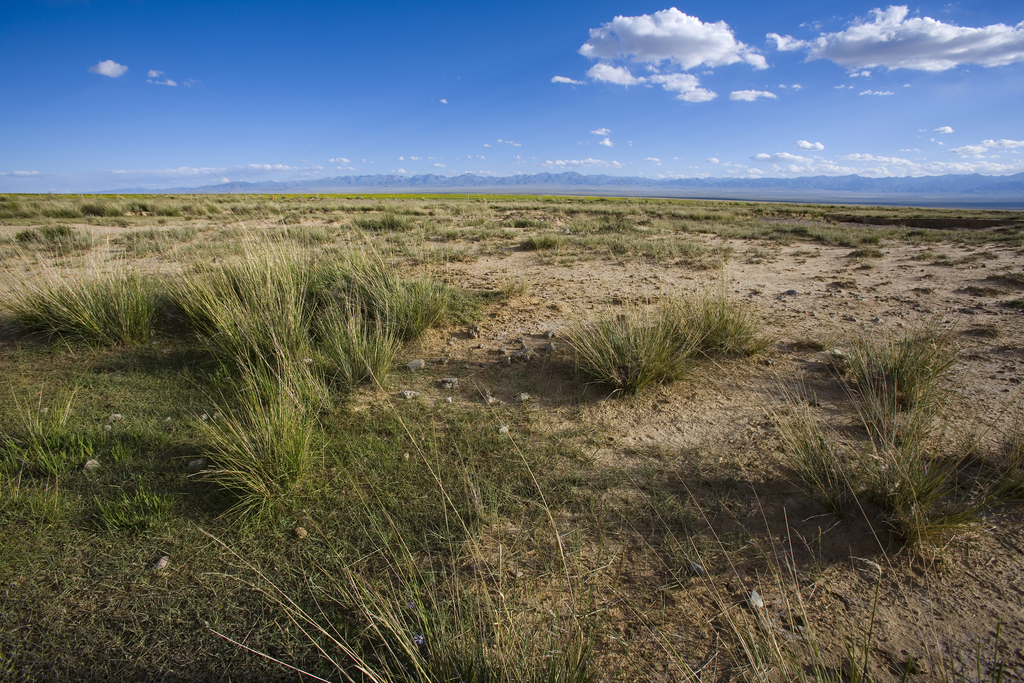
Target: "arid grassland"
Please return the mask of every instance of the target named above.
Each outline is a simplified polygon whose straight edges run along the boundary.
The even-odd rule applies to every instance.
[[[608,681],[1024,681],[1024,398],[1024,213],[676,200],[495,196],[0,196],[0,680],[557,682]]]

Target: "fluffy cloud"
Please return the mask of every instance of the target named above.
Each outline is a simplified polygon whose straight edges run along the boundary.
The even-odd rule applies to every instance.
[[[446,166],[445,164],[437,162],[439,163],[433,163],[433,167],[438,168],[445,168]]]
[[[511,145],[517,147],[522,147],[521,143],[514,142],[514,141],[498,139],[497,142],[500,143]]]
[[[1024,146],[1024,141],[1020,141],[1005,139],[999,140],[986,140],[981,143],[984,146],[988,148],[994,148],[1011,149]]]
[[[571,167],[606,167],[621,168],[623,164],[617,161],[607,161],[590,158],[580,160],[566,160],[546,161],[539,165],[546,167],[558,168]]]
[[[603,63],[600,63],[593,66],[586,74],[594,80],[626,86],[635,85],[645,82],[646,79],[637,79],[626,67],[618,67]]]
[[[965,157],[970,156],[978,157],[981,155],[994,149],[1011,149],[1019,147],[1024,147],[1024,141],[1019,141],[1004,139],[999,140],[985,140],[978,145],[969,145],[951,149],[951,152]]]
[[[729,99],[737,101],[747,101],[752,102],[759,98],[764,98],[777,99],[776,95],[767,91],[744,90],[740,91],[735,91],[730,94]]]
[[[661,164],[661,160],[658,158],[652,157],[648,157],[644,159],[646,160],[644,161],[648,161]]]
[[[723,21],[712,23],[701,22],[697,17],[689,16],[674,7],[648,15],[626,17],[621,15],[598,28],[590,30],[590,39],[579,50],[580,54],[589,58],[606,60],[629,59],[635,62],[658,64],[668,61],[686,70],[703,65],[713,67],[731,64],[742,61],[760,69],[767,67],[764,57],[748,46],[736,40],[728,25]]]
[[[889,96],[896,94],[892,91],[872,91],[871,89],[860,92],[859,95]]]
[[[447,99],[442,98],[441,100],[440,98],[440,102],[444,104],[448,104],[448,103]]]
[[[901,68],[928,71],[943,71],[964,64],[977,64],[988,67],[1001,66],[1024,60],[1024,22],[1012,27],[1004,24],[996,24],[981,28],[962,27],[941,22],[928,17],[907,19],[908,6],[891,6],[886,10],[876,9],[872,11],[873,19],[853,24],[842,32],[825,34],[811,41],[804,41],[772,33],[767,36],[782,51],[805,50],[808,54],[808,60],[827,59],[852,71],[882,67],[889,69]]]
[[[950,134],[955,131],[949,126],[943,126],[932,130],[935,132],[942,134]]]
[[[609,147],[613,147],[614,145],[610,139],[611,138],[605,137],[603,140],[598,143],[599,144],[603,146]]]
[[[801,156],[783,152],[772,154],[760,153],[750,158],[755,161],[764,162],[770,161],[774,162],[803,163],[809,163],[813,160]]]
[[[717,97],[716,93],[700,87],[699,79],[692,74],[661,74],[652,76],[647,79],[652,82],[661,84],[665,90],[678,93],[675,98],[689,102],[704,102],[709,101]]]
[[[127,71],[128,67],[117,63],[112,60],[104,60],[89,68],[87,72],[97,74],[113,78],[119,77]]]
[[[813,143],[805,140],[800,140],[795,143],[797,148],[808,151],[819,151],[824,149],[824,145],[818,141]]]
[[[840,159],[851,161],[869,161],[879,163],[901,166],[916,166],[917,164],[909,160],[896,157],[888,157],[862,153],[843,155]]]
[[[158,78],[164,73],[161,71],[153,70],[149,70],[147,74],[147,77],[152,79],[153,78]]]
[[[554,76],[551,80],[552,83],[571,84],[582,85],[587,84],[583,81],[578,81],[567,77],[559,76]]]
[[[765,59],[752,48],[736,40],[726,22],[706,23],[673,7],[650,15],[620,16],[598,28],[590,30],[590,39],[579,49],[579,53],[591,59],[601,60],[586,73],[592,80],[627,86],[643,84],[657,84],[667,91],[675,93],[675,99],[696,103],[709,101],[717,97],[716,93],[701,87],[698,77],[681,72],[701,66],[714,67],[744,62],[758,69],[768,68]],[[612,64],[616,59],[645,64],[650,76],[635,76],[627,67]],[[668,73],[661,71],[667,65]]]
[[[347,158],[342,157],[339,157],[330,159],[331,164],[332,163],[338,163],[347,164],[351,163],[349,159]]]
[[[606,136],[610,135],[612,131],[607,128],[601,128],[594,130],[590,131],[590,134],[601,136]]]

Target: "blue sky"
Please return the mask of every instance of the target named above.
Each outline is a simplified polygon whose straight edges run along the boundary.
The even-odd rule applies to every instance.
[[[25,0],[0,6],[0,191],[68,191],[195,186],[230,180],[287,180],[376,173],[511,174],[567,171],[655,177],[763,177],[858,174],[875,177],[953,173],[1009,174],[1024,171],[1024,6],[1019,2],[967,2],[882,5],[872,2],[703,2],[676,3],[593,0],[582,2],[321,3]]]

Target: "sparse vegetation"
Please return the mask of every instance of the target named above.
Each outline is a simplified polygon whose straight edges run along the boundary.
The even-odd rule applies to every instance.
[[[1021,678],[1024,663],[1010,645],[1024,638],[1009,581],[1019,564],[1024,463],[1019,412],[1019,226],[954,228],[983,212],[597,197],[327,196],[0,196],[0,552],[0,680],[275,680],[308,674],[330,680],[388,681],[887,680],[994,681]]]

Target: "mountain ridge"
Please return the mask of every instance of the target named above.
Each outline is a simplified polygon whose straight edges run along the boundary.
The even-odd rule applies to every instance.
[[[485,176],[469,173],[452,176],[444,176],[430,173],[413,175],[381,174],[337,176],[310,180],[249,182],[238,181],[194,187],[182,187],[159,190],[140,188],[124,188],[111,193],[221,194],[310,193],[397,190],[534,191],[548,189],[558,193],[579,191],[603,194],[642,193],[720,193],[756,196],[791,195],[823,193],[867,197],[910,195],[941,197],[955,195],[965,200],[1001,197],[1024,203],[1024,172],[1005,176],[987,176],[979,174],[950,174],[938,176],[873,178],[858,175],[832,176],[809,176],[793,178],[650,178],[635,176],[587,175],[572,171],[554,174],[549,172],[506,176]]]

